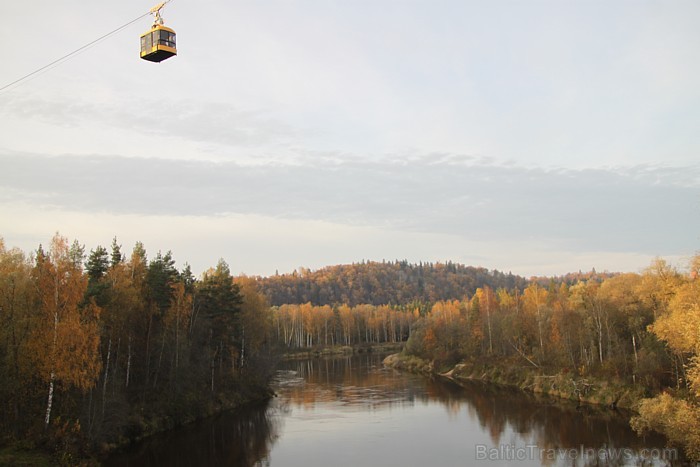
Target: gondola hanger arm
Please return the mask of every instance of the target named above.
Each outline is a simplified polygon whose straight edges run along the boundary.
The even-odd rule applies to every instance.
[[[155,6],[150,9],[150,13],[155,16],[154,17],[154,24],[158,24],[161,25],[163,24],[163,20],[161,16],[160,11],[165,5],[171,1],[172,0],[167,0],[163,2],[162,2]]]

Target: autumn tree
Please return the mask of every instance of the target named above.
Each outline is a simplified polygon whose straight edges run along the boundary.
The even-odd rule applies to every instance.
[[[253,278],[243,276],[235,279],[235,283],[239,288],[241,299],[239,320],[241,337],[240,347],[241,357],[241,366],[248,375],[262,381],[267,380],[273,370],[271,355],[271,347],[272,315],[270,307],[266,299],[259,291],[256,282]]]
[[[477,288],[475,295],[478,299],[480,311],[485,315],[486,331],[488,339],[488,353],[492,354],[494,350],[494,339],[495,327],[494,323],[495,315],[498,305],[498,300],[496,295],[490,287],[486,286],[482,288]]]
[[[525,315],[536,325],[536,341],[539,348],[539,353],[540,360],[546,359],[546,350],[544,342],[546,331],[548,314],[547,301],[548,291],[536,282],[532,282],[523,292],[523,308]]]
[[[691,280],[684,283],[678,287],[668,306],[668,311],[659,317],[649,328],[660,338],[667,342],[670,347],[679,355],[689,362],[689,371],[683,374],[682,379],[689,388],[693,390],[696,396],[700,398],[700,280]],[[687,365],[683,365],[684,372]]]
[[[342,331],[343,339],[345,345],[351,345],[354,326],[354,316],[351,309],[347,304],[342,304],[338,309],[338,314]]]
[[[643,401],[639,408],[639,416],[634,418],[632,423],[634,428],[641,432],[651,429],[661,430],[671,441],[684,447],[687,455],[694,460],[700,460],[700,385],[700,281],[693,274],[690,278],[674,288],[669,287],[664,294],[667,297],[672,295],[667,304],[667,309],[650,327],[651,331],[666,342],[678,354],[687,356],[690,363],[684,379],[689,393],[687,398],[675,397],[667,393]],[[662,290],[669,282],[661,276],[656,278],[662,281]],[[679,281],[679,277],[672,277],[673,282]],[[699,261],[696,256],[693,261]]]
[[[179,424],[241,399],[247,393],[261,394],[271,372],[260,358],[269,344],[269,309],[263,297],[256,293],[253,280],[240,282],[246,291],[243,297],[223,260],[197,283],[189,267],[178,273],[172,253],[158,254],[149,263],[143,243],[136,243],[130,256],[122,254],[121,246],[113,239],[111,254],[100,245],[85,255],[85,247],[77,241],[70,243],[57,233],[47,250],[40,246],[30,260],[18,249],[8,249],[0,238],[0,439],[28,437],[56,449],[57,455],[76,453],[68,448],[80,444],[82,448],[144,435],[145,430],[165,419]]]
[[[654,318],[665,313],[674,294],[677,288],[682,283],[682,278],[678,271],[662,258],[655,258],[642,275],[642,281],[638,288],[641,298],[648,307],[652,310]]]
[[[121,360],[117,358],[112,366],[113,383],[122,385],[127,389],[133,385],[135,360],[134,355],[138,355],[138,363],[142,364],[145,356],[141,351],[139,339],[147,333],[148,321],[144,292],[146,271],[145,253],[138,247],[127,263],[122,260],[112,262],[103,279],[108,286],[107,293],[107,300],[104,306],[101,318],[102,328],[102,340],[110,347],[109,342],[113,340],[125,355]],[[105,367],[110,362],[105,348]],[[105,372],[105,379],[109,378],[109,373]],[[117,369],[119,369],[119,378],[117,379]],[[118,362],[122,367],[117,367]]]
[[[35,265],[32,274],[38,297],[37,324],[29,338],[35,364],[41,378],[47,386],[48,392],[44,422],[45,426],[49,426],[57,382],[64,389],[75,388],[84,392],[94,385],[100,370],[100,361],[98,357],[99,333],[97,322],[100,310],[93,302],[82,305],[83,299],[87,286],[87,281],[82,272],[82,262],[76,256],[76,249],[69,248],[67,239],[57,234],[52,240],[50,249],[47,253],[40,247],[37,252]]]

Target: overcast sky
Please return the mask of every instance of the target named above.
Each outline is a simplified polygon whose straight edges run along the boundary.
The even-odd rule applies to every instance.
[[[560,274],[580,270],[640,271],[657,255],[682,266],[700,247],[700,1],[281,0],[172,2],[162,11],[165,22],[177,32],[178,56],[158,64],[138,59],[139,35],[151,26],[147,17],[63,63],[0,93],[0,237],[29,253],[58,232],[91,248],[109,245],[115,235],[126,251],[142,240],[150,257],[171,249],[180,267],[188,261],[197,274],[224,257],[234,272],[266,275],[364,260],[452,261],[528,275]],[[36,0],[30,4],[4,1],[0,5],[0,88],[142,15],[153,5],[139,1],[101,2]]]

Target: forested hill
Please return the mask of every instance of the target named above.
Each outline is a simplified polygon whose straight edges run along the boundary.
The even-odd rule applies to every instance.
[[[515,287],[524,288],[528,282],[525,278],[508,273],[457,264],[451,262],[410,264],[406,260],[392,262],[365,262],[346,265],[329,266],[315,271],[302,269],[289,274],[278,275],[259,279],[260,290],[266,295],[272,305],[311,303],[317,305],[347,304],[353,306],[360,304],[384,305],[382,304],[403,305],[418,301],[427,303],[442,300],[462,299],[467,295],[472,295],[478,287],[488,286],[494,289],[502,288],[511,289]]]

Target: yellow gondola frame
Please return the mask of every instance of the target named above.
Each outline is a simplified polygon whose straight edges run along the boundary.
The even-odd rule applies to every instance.
[[[141,46],[140,58],[154,62],[160,62],[177,54],[176,43],[176,35],[174,30],[160,24],[154,24],[152,28],[141,36],[140,40]]]

